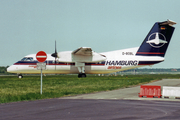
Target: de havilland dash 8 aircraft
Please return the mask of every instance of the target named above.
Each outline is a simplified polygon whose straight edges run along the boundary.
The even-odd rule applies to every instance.
[[[110,73],[132,69],[149,65],[150,66],[164,61],[164,57],[169,44],[173,33],[175,28],[172,26],[177,23],[169,20],[162,22],[156,22],[150,31],[145,38],[140,47],[125,49],[113,51],[98,53],[94,52],[90,47],[81,47],[73,51],[69,51],[59,52],[56,51],[56,42],[55,45],[55,53],[51,54],[47,54],[47,58],[45,62],[46,64],[46,69],[42,71],[44,75],[45,74],[78,74],[78,77],[86,77],[86,74],[103,74]],[[22,74],[39,74],[42,72],[36,68],[38,62],[36,58],[36,54],[31,54],[24,57],[24,58],[7,68],[7,72],[14,73],[18,73],[19,77],[23,77]]]

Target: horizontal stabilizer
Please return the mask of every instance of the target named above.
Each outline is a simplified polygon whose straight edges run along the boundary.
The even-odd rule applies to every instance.
[[[168,19],[167,21],[161,22],[160,26],[161,25],[169,25],[171,26],[177,23],[173,21]]]

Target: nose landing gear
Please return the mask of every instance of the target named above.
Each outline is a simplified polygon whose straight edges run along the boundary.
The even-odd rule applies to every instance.
[[[18,74],[18,78],[20,79],[24,77],[23,76],[22,74]]]

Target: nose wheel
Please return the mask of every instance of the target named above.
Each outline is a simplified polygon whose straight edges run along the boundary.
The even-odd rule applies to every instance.
[[[23,78],[23,76],[24,75],[20,74],[18,76],[19,79]]]

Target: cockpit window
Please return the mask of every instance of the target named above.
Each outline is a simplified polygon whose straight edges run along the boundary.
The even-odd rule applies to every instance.
[[[25,61],[26,59],[27,58],[23,58],[22,60],[21,58],[21,61]]]
[[[24,57],[24,58],[20,60],[22,61],[33,61],[33,58],[31,57]]]

